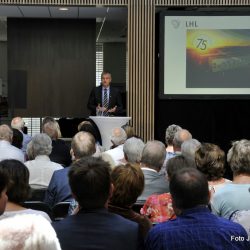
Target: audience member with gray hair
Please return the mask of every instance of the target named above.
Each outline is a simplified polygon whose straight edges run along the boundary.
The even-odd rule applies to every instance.
[[[29,183],[32,187],[33,188],[47,188],[49,184],[51,178],[54,171],[59,170],[63,168],[60,164],[53,162],[49,159],[49,156],[51,152],[52,148],[52,142],[50,137],[46,134],[41,133],[43,134],[38,134],[34,136],[31,142],[30,149],[34,158],[36,159],[25,162],[25,164],[28,168],[30,173]]]
[[[13,130],[12,132],[11,128],[7,125],[4,124],[0,126],[0,162],[1,160],[10,159],[14,159],[24,162],[24,155],[22,151],[11,144],[13,135]]]
[[[165,135],[165,142],[167,146],[167,147],[166,151],[169,152],[173,152],[173,140],[176,132],[182,129],[180,126],[173,124],[171,125],[169,125],[166,130]]]
[[[113,159],[115,163],[115,165],[119,165],[121,160],[124,158],[123,147],[125,142],[127,138],[126,131],[125,133],[124,129],[117,127],[112,130],[111,140],[112,144],[113,144],[112,149],[105,151],[105,153],[109,154]]]
[[[148,141],[145,146],[142,152],[141,167],[142,170],[144,174],[145,179],[145,183],[144,190],[142,194],[138,199],[138,201],[143,202],[147,201],[146,200],[150,195],[155,193],[158,194],[164,193],[169,191],[169,187],[168,182],[164,176],[164,175],[159,173],[164,161],[166,153],[165,145],[162,142],[154,140],[156,141]]]
[[[176,156],[181,154],[181,145],[184,141],[192,138],[192,136],[187,129],[183,129],[179,126],[173,124],[168,127],[166,131],[166,138],[165,136],[166,143],[171,143],[171,147],[168,146],[166,149],[167,152],[166,157],[161,170],[160,173],[164,174],[165,175],[167,174],[167,170],[166,165],[168,160]]]
[[[198,140],[194,139],[191,139],[184,141],[181,146],[181,153],[187,160],[193,162],[191,163],[195,163],[195,153],[197,149],[198,149],[201,144]]]
[[[31,136],[25,133],[24,132],[25,123],[23,119],[20,117],[14,117],[11,122],[11,126],[14,130],[15,129],[19,130],[22,134],[23,135],[22,148],[23,153],[26,153],[27,145],[31,140],[32,138]]]
[[[127,162],[135,164],[139,164],[141,162],[142,152],[144,148],[145,144],[144,143],[141,139],[133,137],[132,137],[128,139],[127,140],[124,144],[123,150],[124,152],[124,157]]]
[[[72,196],[68,181],[68,173],[71,167],[67,167],[65,168],[54,172],[45,195],[44,201],[52,207],[59,202],[66,201],[70,201],[73,199]],[[71,152],[73,163],[79,160],[83,157],[90,156],[94,155],[96,151],[95,143],[95,139],[93,135],[87,132],[80,131],[73,137],[71,145]]]
[[[250,186],[250,141],[245,139],[239,141],[233,142],[232,146],[227,155],[227,160],[233,172],[233,182],[227,184],[215,193],[211,201],[212,211],[216,214],[225,218],[229,218],[232,213],[237,210],[250,210],[250,192],[249,194]]]

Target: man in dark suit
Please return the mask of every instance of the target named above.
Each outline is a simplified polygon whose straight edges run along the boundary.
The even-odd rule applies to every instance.
[[[69,185],[68,178],[68,174],[70,167],[65,168],[54,172],[53,174],[47,190],[45,196],[44,202],[48,204],[52,207],[59,202],[72,200],[72,194]],[[93,136],[89,133],[85,132],[79,132],[72,138],[71,151],[72,159],[75,161],[85,156],[89,156],[93,155],[96,151],[95,144],[95,140]]]
[[[122,100],[121,95],[118,89],[115,88],[110,85],[112,80],[110,72],[104,71],[101,76],[101,79],[102,83],[100,86],[93,88],[93,89],[89,97],[88,103],[88,107],[91,111],[91,115],[110,116],[114,116],[121,115],[123,111]]]
[[[137,202],[145,202],[148,197],[153,194],[160,194],[169,192],[169,184],[167,180],[164,175],[159,173],[165,159],[166,151],[165,147],[163,143],[155,140],[156,141],[148,141],[145,146],[142,152],[141,164],[141,168],[144,174],[145,181],[144,190],[140,197],[139,196]]]
[[[74,250],[78,249],[85,250],[97,249],[108,250],[112,249],[127,250],[134,250],[138,248],[138,224],[128,220],[116,214],[109,213],[107,209],[108,198],[112,196],[113,186],[111,183],[110,168],[108,163],[99,158],[93,157],[86,157],[74,162],[69,172],[69,183],[73,194],[80,205],[79,212],[60,221],[52,224],[56,232],[63,250]]]

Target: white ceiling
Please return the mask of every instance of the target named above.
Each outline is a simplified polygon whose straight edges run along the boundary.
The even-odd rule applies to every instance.
[[[127,22],[127,8],[113,7],[66,7],[69,9],[67,11],[63,11],[59,10],[59,6],[55,7],[56,6],[18,6],[0,5],[0,17],[31,18],[59,18],[90,19],[96,19],[97,25],[97,34],[100,33],[99,42],[126,42]],[[102,26],[102,22],[104,22],[103,28]]]

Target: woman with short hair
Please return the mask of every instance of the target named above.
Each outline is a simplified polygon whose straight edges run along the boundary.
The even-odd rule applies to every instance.
[[[195,162],[198,170],[202,172],[207,178],[209,186],[209,188],[213,193],[220,189],[221,188],[227,183],[231,182],[230,180],[223,178],[223,176],[225,172],[225,155],[224,151],[220,149],[220,147],[214,144],[210,143],[202,143],[195,153]]]
[[[52,149],[52,141],[50,137],[46,134],[37,134],[32,138],[31,145],[29,145],[29,149],[32,153],[34,160],[26,161],[25,164],[28,168],[30,173],[29,183],[33,189],[47,188],[49,184],[54,171],[59,170],[64,168],[59,164],[51,161],[49,157],[50,154]]]
[[[145,237],[147,233],[151,227],[151,223],[147,217],[134,212],[132,208],[137,199],[143,191],[144,187],[144,175],[140,167],[130,164],[125,164],[127,165],[122,165],[115,167],[111,173],[111,180],[114,186],[114,190],[108,206],[109,211],[120,215],[130,220],[137,222],[139,225],[139,229],[142,236]]]

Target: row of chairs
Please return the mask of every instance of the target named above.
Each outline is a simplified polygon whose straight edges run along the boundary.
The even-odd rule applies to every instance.
[[[27,201],[23,203],[23,205],[24,207],[45,212],[49,215],[52,220],[60,220],[64,218],[68,215],[69,205],[70,207],[70,202],[60,202],[58,203],[51,209],[48,204],[45,203],[41,201]],[[135,212],[140,213],[140,209],[142,208],[143,204],[144,203],[135,203],[132,208]]]
[[[23,203],[24,208],[25,207],[31,209],[42,211],[48,214],[52,220],[60,220],[64,218],[68,215],[69,205],[70,207],[70,202],[60,202],[58,203],[51,209],[49,205],[41,201],[27,201]]]

